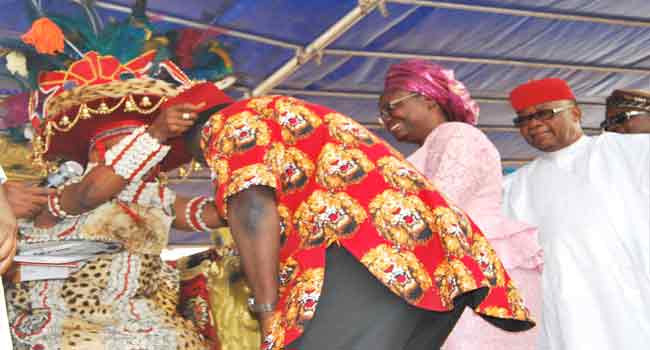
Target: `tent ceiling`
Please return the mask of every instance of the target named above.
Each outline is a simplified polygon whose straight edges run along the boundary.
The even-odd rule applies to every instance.
[[[482,110],[480,124],[497,145],[505,159],[528,159],[536,154],[510,134],[512,113],[506,101],[508,92],[516,85],[534,78],[557,76],[569,81],[580,101],[587,103],[584,124],[587,128],[596,128],[603,115],[602,99],[615,87],[649,88],[648,71],[650,64],[646,48],[650,43],[650,18],[637,15],[650,13],[650,3],[643,0],[627,0],[614,2],[511,0],[480,1],[360,0],[338,0],[335,7],[332,1],[244,1],[159,0],[148,2],[154,19],[161,26],[193,26],[218,32],[230,47],[237,71],[244,76],[239,91],[243,93],[287,93],[328,105],[372,126],[375,122],[377,95],[381,92],[383,75],[389,65],[403,58],[416,56],[433,60],[453,69],[479,101]],[[6,10],[0,29],[4,33],[18,33],[27,29],[26,16],[16,16]],[[97,1],[105,16],[123,17],[133,0]],[[43,0],[45,8],[66,7],[76,10],[69,0]],[[23,1],[4,1],[19,12]]]
[[[153,21],[163,28],[191,26],[215,31],[230,50],[237,71],[242,74],[241,84],[233,93],[237,95],[268,92],[290,94],[332,107],[372,127],[376,126],[376,99],[383,87],[383,77],[389,65],[405,57],[417,56],[430,59],[455,70],[456,76],[466,84],[481,106],[480,125],[494,142],[510,166],[537,154],[510,128],[513,113],[507,103],[507,94],[513,87],[530,79],[555,76],[568,80],[584,108],[584,126],[595,129],[604,115],[603,99],[615,88],[650,89],[650,2],[646,0],[595,1],[583,0],[468,0],[462,1],[374,0],[296,0],[274,1],[244,0],[158,0],[148,2]],[[29,25],[22,0],[0,0],[3,10],[0,14],[0,36],[15,36],[25,31]],[[96,1],[103,17],[123,18],[134,1],[130,0]],[[71,0],[40,0],[46,9],[80,11]],[[9,83],[0,81],[0,88],[16,88]],[[405,152],[412,150],[412,146],[398,145]],[[377,133],[392,141],[381,129]]]

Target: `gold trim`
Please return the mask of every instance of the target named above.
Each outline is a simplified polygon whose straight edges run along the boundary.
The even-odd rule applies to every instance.
[[[182,180],[184,180],[188,178],[192,173],[196,173],[202,171],[203,167],[199,162],[194,159],[192,159],[189,164],[185,167],[181,166],[178,169],[178,173]]]
[[[59,94],[46,101],[45,109],[44,134],[33,138],[33,164],[47,170],[47,163],[43,157],[49,150],[52,138],[55,134],[68,132],[74,128],[79,121],[110,115],[123,106],[125,112],[136,112],[143,115],[153,114],[170,97],[175,96],[180,92],[170,84],[162,81],[146,78],[137,78],[124,81],[116,81],[98,85],[82,86]],[[104,100],[98,108],[92,108],[87,104],[103,98],[120,99],[110,107]],[[63,115],[57,122],[49,117],[55,117],[75,107],[79,107],[75,116]],[[140,104],[136,103],[134,95],[145,95]],[[151,103],[149,96],[161,96],[155,104]],[[33,94],[30,98],[30,115],[33,115]]]
[[[64,91],[57,95],[52,97],[45,103],[45,116],[56,116],[69,110],[77,106],[106,98],[123,98],[129,95],[144,95],[174,97],[179,93],[178,89],[170,84],[163,81],[147,78],[135,78],[130,80],[120,81],[115,81],[102,84],[77,87],[68,91]]]

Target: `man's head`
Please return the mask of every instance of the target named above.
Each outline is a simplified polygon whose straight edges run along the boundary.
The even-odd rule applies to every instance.
[[[575,96],[566,82],[556,78],[548,78],[540,80],[534,80],[521,85],[514,89],[510,94],[510,101],[517,114],[514,123],[519,129],[521,134],[531,146],[545,152],[553,152],[564,148],[572,144],[580,138],[583,134],[580,124],[582,113],[575,100]]]
[[[227,106],[234,101],[213,83],[207,82],[197,84],[165,102],[163,109],[174,105],[186,103],[201,106],[197,111],[198,117],[192,128],[183,135],[185,147],[185,150],[191,154],[193,158],[201,163],[205,164],[203,153],[201,147],[201,133],[203,125],[209,120],[211,116]]]
[[[204,165],[206,165],[204,154],[201,145],[202,131],[203,127],[215,113],[230,105],[229,103],[213,106],[213,107],[198,113],[198,118],[192,127],[183,135],[185,144],[186,150],[192,155],[193,159]]]
[[[453,71],[444,69],[439,66],[426,61],[414,59],[394,64],[389,68],[385,78],[384,91],[379,101],[380,120],[386,128],[397,140],[421,144],[435,127],[446,121],[458,121],[476,125],[479,111],[478,105],[471,98],[468,91],[462,83],[455,79]]]
[[[636,90],[624,90],[615,90],[607,99],[606,116],[605,120],[601,123],[601,128],[605,130],[620,133],[650,133],[650,91]]]
[[[392,90],[381,95],[379,102],[380,115],[379,117],[382,124],[398,141],[411,143],[422,144],[430,132],[440,124],[449,120],[443,110],[431,99],[412,92],[401,90]]]

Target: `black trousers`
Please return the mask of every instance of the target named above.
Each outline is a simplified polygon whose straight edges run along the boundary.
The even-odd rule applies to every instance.
[[[325,279],[322,292],[315,316],[306,326],[303,335],[287,347],[287,349],[310,350],[435,350],[440,348],[460,317],[466,305],[475,305],[484,297],[486,290],[481,290],[456,298],[456,307],[451,312],[435,312],[418,308],[410,305],[394,294],[378,280],[344,248],[332,245],[327,251]]]

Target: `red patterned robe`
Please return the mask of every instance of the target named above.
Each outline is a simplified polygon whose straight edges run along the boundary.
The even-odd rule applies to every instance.
[[[202,147],[213,174],[218,208],[223,216],[227,215],[227,198],[252,186],[269,186],[275,189],[281,221],[280,292],[271,333],[265,335],[264,349],[280,349],[300,336],[306,322],[314,316],[324,277],[326,247],[336,243],[346,248],[382,283],[407,302],[421,308],[437,311],[453,309],[453,299],[460,294],[484,287],[489,288],[489,293],[476,310],[498,325],[513,329],[526,329],[534,325],[528,311],[495,252],[475,224],[460,210],[452,206],[436,188],[397,152],[350,118],[325,107],[285,96],[269,96],[240,101],[215,114],[203,129]]]

